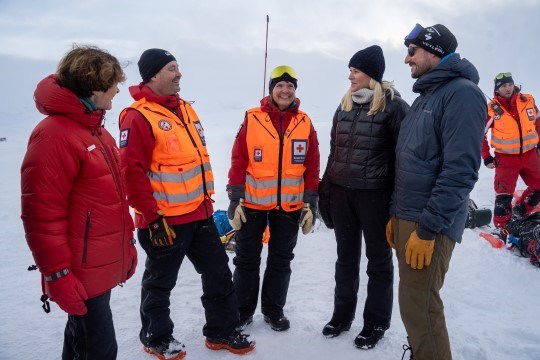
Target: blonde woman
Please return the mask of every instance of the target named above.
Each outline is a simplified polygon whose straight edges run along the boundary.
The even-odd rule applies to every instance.
[[[356,311],[362,237],[365,242],[368,281],[367,294],[363,315],[363,328],[354,341],[356,347],[368,350],[376,345],[390,325],[393,297],[393,274],[392,251],[386,241],[385,229],[389,216],[390,199],[394,184],[394,174],[395,148],[401,122],[410,108],[394,89],[393,83],[382,80],[385,64],[382,48],[375,45],[359,51],[352,57],[349,63],[351,85],[344,96],[334,116],[331,134],[330,151],[326,169],[319,187],[319,206],[321,215],[328,228],[333,228],[335,232],[338,256],[335,267],[335,280],[334,311],[331,319],[322,330],[325,337],[335,337],[350,329]]]

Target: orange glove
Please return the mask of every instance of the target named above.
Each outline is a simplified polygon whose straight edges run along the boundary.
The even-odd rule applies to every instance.
[[[392,249],[395,249],[394,237],[393,222],[393,218],[389,218],[391,219],[387,222],[386,229],[386,238],[387,242]]]
[[[423,240],[418,237],[416,230],[411,233],[411,234],[405,246],[405,259],[407,264],[411,266],[412,269],[417,269],[421,270],[424,266],[428,266],[430,265],[434,249],[435,240]]]

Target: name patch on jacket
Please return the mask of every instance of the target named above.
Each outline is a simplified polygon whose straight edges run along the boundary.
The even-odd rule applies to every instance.
[[[526,111],[528,117],[531,121],[535,120],[534,113],[534,112],[533,108],[527,108]]]
[[[158,122],[158,127],[162,130],[166,131],[170,131],[172,128],[172,126],[170,122],[166,120],[163,119]]]
[[[204,134],[204,130],[200,122],[201,121],[196,121],[193,123],[197,131],[201,141],[204,146],[206,146],[205,138]]]
[[[127,147],[128,143],[129,135],[129,130],[131,129],[125,129],[120,132],[119,147],[122,148]]]
[[[306,158],[307,148],[307,140],[292,140],[292,150],[293,148],[291,163],[294,164],[303,164]]]
[[[263,156],[263,152],[261,148],[255,148],[254,151],[254,162],[262,162]]]

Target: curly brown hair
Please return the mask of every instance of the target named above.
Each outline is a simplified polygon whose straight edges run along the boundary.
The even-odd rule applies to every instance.
[[[125,81],[126,77],[118,60],[106,51],[95,46],[79,45],[75,44],[72,49],[60,60],[56,73],[58,77],[58,81],[60,85],[67,88],[76,94],[79,98],[89,98],[93,93],[93,91],[106,91],[116,84]]]

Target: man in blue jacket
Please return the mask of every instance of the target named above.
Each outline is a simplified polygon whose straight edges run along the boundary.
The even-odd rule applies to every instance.
[[[390,213],[392,217],[387,227],[387,241],[396,250],[399,266],[399,301],[401,316],[408,335],[409,344],[415,360],[430,359],[451,359],[451,350],[445,322],[443,305],[439,292],[442,287],[455,243],[461,241],[467,214],[468,197],[476,182],[481,161],[481,149],[487,108],[482,92],[478,87],[479,76],[475,67],[456,53],[457,41],[454,35],[443,25],[438,24],[425,28],[418,24],[405,39],[408,52],[404,62],[410,66],[412,78],[416,79],[412,90],[419,94],[402,123],[396,150],[396,178]]]

